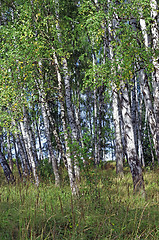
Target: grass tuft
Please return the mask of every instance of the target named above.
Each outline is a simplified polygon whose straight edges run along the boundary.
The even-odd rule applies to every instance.
[[[149,171],[144,174],[146,194],[146,200],[138,195],[134,196],[133,191],[131,175],[127,170],[124,177],[120,179],[116,177],[114,168],[102,169],[96,169],[91,169],[88,173],[83,173],[80,188],[80,194],[79,198],[72,197],[68,184],[60,188],[56,187],[50,182],[41,183],[38,188],[31,183],[27,182],[25,184],[20,182],[15,185],[6,185],[1,179],[0,198],[0,239],[5,240],[9,240],[13,239],[20,240],[57,240],[61,239],[84,240],[95,239],[99,240],[120,239],[159,239],[159,185],[159,181],[158,170]]]

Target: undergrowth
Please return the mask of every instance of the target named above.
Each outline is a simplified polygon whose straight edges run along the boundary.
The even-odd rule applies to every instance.
[[[117,178],[115,174],[115,170],[111,168],[103,170],[96,168],[82,174],[82,178],[80,186],[80,197],[72,197],[69,186],[67,181],[63,182],[61,188],[55,187],[51,180],[47,183],[42,182],[38,188],[30,182],[20,182],[15,185],[6,185],[0,176],[1,185],[0,190],[0,239],[5,240],[9,240],[13,239],[18,240],[63,240],[67,239],[72,240],[90,240],[127,239],[159,239],[159,178],[158,171],[147,171],[144,175],[146,194],[146,200],[138,195],[133,196],[132,181],[129,171],[125,171],[125,176],[121,179]]]

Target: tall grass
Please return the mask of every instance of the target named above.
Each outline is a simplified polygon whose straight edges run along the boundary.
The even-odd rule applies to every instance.
[[[80,195],[77,199],[72,197],[68,182],[64,183],[61,188],[55,187],[51,181],[40,184],[38,188],[34,185],[28,182],[20,182],[15,185],[6,185],[1,179],[0,198],[0,240],[9,240],[13,239],[20,240],[39,240],[58,239],[80,240],[98,239],[102,240],[115,239],[159,239],[159,180],[158,171],[152,171],[146,172],[144,176],[146,192],[146,199],[141,198],[140,195],[133,196],[132,185],[132,181],[130,173],[127,170],[123,179],[118,179],[115,174],[115,170],[111,169],[104,170],[98,169],[93,169],[86,173],[83,173],[80,189]]]

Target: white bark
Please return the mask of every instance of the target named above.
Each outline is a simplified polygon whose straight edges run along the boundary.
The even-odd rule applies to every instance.
[[[112,102],[113,110],[113,115],[115,131],[115,147],[116,163],[116,171],[118,175],[122,176],[123,174],[123,150],[121,138],[120,121],[119,111],[118,102],[118,96],[116,87],[114,85],[113,92],[113,98]]]
[[[10,137],[10,133],[11,132],[7,133],[7,146],[8,158],[7,156],[9,164],[11,171],[13,170],[13,164],[12,153],[11,146]]]
[[[78,189],[75,176],[74,173],[73,165],[72,163],[70,151],[68,142],[69,138],[67,130],[67,128],[65,114],[64,98],[63,95],[62,80],[59,68],[59,65],[57,57],[54,50],[53,56],[54,58],[55,67],[58,81],[59,95],[59,99],[61,110],[61,116],[63,128],[64,136],[66,151],[66,155],[68,170],[68,175],[69,177],[71,190],[73,195],[78,195]]]
[[[156,154],[159,164],[159,116],[158,118],[159,112],[159,85],[158,87],[159,81],[159,75],[157,77],[157,72],[159,73],[159,65],[154,56],[153,59],[153,63],[155,71],[152,76],[153,76],[154,100],[154,110],[153,108],[152,99],[149,88],[147,77],[143,69],[141,70],[139,75],[141,80],[141,87],[143,94],[146,109],[148,116],[148,120],[153,139]],[[151,12],[151,17],[152,17],[154,21],[151,26],[153,48],[154,52],[157,46],[158,38],[159,37],[158,32],[156,19],[157,13],[156,8],[157,10],[157,4],[155,0],[151,0],[150,3],[152,9]],[[141,11],[140,16],[141,14],[140,24],[142,32],[144,38],[145,48],[147,49],[149,45],[148,40],[148,36],[147,32],[145,19],[143,17]]]
[[[71,96],[70,79],[70,74],[68,70],[67,60],[65,56],[63,56],[62,67],[64,75],[64,79],[65,95],[65,100],[67,112],[67,114],[69,125],[71,130],[72,142],[74,145],[74,150],[76,147],[76,145],[79,145],[78,138],[78,131],[75,120],[73,108],[71,100]],[[55,5],[56,3],[55,10],[57,21],[56,28],[57,30],[58,40],[61,44],[61,38],[59,22],[59,0],[55,0]],[[75,175],[78,180],[80,180],[80,171],[79,164],[77,159],[76,150],[73,152],[74,156],[74,169]],[[60,74],[59,67],[58,69],[59,73],[58,75]],[[55,53],[54,54],[55,56]],[[54,58],[55,60],[55,57]]]
[[[157,22],[158,10],[158,5],[156,0],[150,0],[151,10],[151,16],[153,21],[151,25],[152,40],[153,58],[154,71],[153,76],[154,97],[154,111],[156,119],[156,136],[157,144],[156,153],[158,160],[158,165],[159,163],[159,57],[157,54],[156,56],[156,51],[159,50],[159,31]]]
[[[145,74],[144,69],[142,69],[141,71],[140,69],[139,76],[141,85],[141,89],[143,94],[145,106],[147,113],[148,120],[149,124],[153,139],[154,146],[157,156],[157,151],[158,146],[157,139],[156,124],[156,120],[152,103],[152,98],[150,94],[150,91],[147,78]]]
[[[128,162],[130,167],[133,180],[134,187],[134,191],[143,191],[144,193],[144,183],[143,178],[142,171],[138,157],[136,151],[135,145],[134,134],[131,116],[130,105],[127,87],[123,83],[122,90],[122,112],[124,124],[125,135],[126,145],[126,149],[128,157]]]
[[[28,129],[26,116],[24,114],[24,118],[23,123],[21,120],[20,124],[22,133],[24,140],[25,145],[27,153],[27,154],[29,157],[29,162],[31,166],[33,172],[34,180],[35,178],[35,183],[38,187],[39,184],[39,181],[38,176],[36,172],[36,166],[34,157],[32,151],[32,146],[29,133]]]
[[[8,164],[2,151],[1,150],[0,148],[0,164],[4,172],[6,179],[8,183],[13,183],[15,180],[12,172]],[[0,126],[0,146],[2,143],[2,132],[3,130]]]
[[[137,112],[137,108],[136,93],[137,95],[136,89],[137,85],[136,87],[136,79],[134,79],[133,83],[134,85],[132,90],[131,91],[131,111],[132,121],[134,133],[135,143],[137,154],[138,152],[138,125]]]
[[[96,76],[94,76],[94,93],[93,91],[94,99],[94,159],[95,165],[98,165],[99,164],[98,153],[98,149],[97,134],[97,93],[96,80]],[[93,69],[95,65],[95,54],[92,54],[93,65]],[[94,69],[93,70],[94,72]]]
[[[77,158],[76,147],[81,147],[79,146],[78,135],[78,131],[77,126],[75,120],[73,108],[71,100],[71,93],[70,82],[70,78],[67,65],[67,61],[66,58],[64,58],[63,63],[64,76],[65,92],[65,99],[66,103],[67,115],[69,123],[71,129],[72,143],[75,144],[74,147],[75,150],[73,150],[74,158],[74,165],[75,175],[78,180],[80,180],[80,169],[78,165],[79,165]]]
[[[16,141],[14,135],[13,138],[13,144],[15,153],[16,163],[20,178],[22,177],[22,175],[20,167],[20,163],[19,162],[20,158],[18,154],[17,146]],[[24,170],[24,165],[23,168]]]
[[[55,178],[55,185],[59,186],[60,184],[60,178],[58,170],[57,161],[55,157],[53,152],[51,139],[49,127],[49,121],[48,116],[46,111],[44,101],[46,100],[42,97],[44,96],[40,96],[39,98],[41,102],[41,109],[44,122],[46,137],[48,146],[49,154],[50,161],[52,164],[53,169]]]
[[[116,170],[117,174],[121,175],[122,177],[123,173],[123,151],[121,135],[120,124],[119,107],[118,103],[118,99],[117,88],[115,83],[112,83],[113,101],[112,100],[113,111],[113,115],[115,131],[115,150],[116,166]],[[113,67],[113,48],[111,44],[112,36],[112,25],[110,21],[108,25],[109,39],[109,51],[110,57],[109,55],[112,65],[112,72],[115,76],[115,71]]]

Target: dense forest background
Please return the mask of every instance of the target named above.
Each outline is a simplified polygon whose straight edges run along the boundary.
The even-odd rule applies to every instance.
[[[0,7],[0,133],[0,162],[8,182],[15,182],[14,170],[16,165],[20,178],[33,178],[37,187],[44,173],[49,171],[50,162],[52,166],[52,174],[55,180],[55,185],[60,185],[63,167],[67,170],[70,185],[73,195],[78,195],[81,172],[92,166],[97,167],[103,165],[106,160],[116,160],[116,172],[119,176],[123,177],[123,165],[128,163],[131,171],[133,181],[134,191],[144,191],[143,167],[147,166],[154,167],[159,160],[159,58],[158,41],[159,37],[158,14],[158,4],[156,0],[131,1],[99,0],[68,1],[60,0],[51,1],[47,0],[14,1],[8,0],[4,1],[0,0]]]

